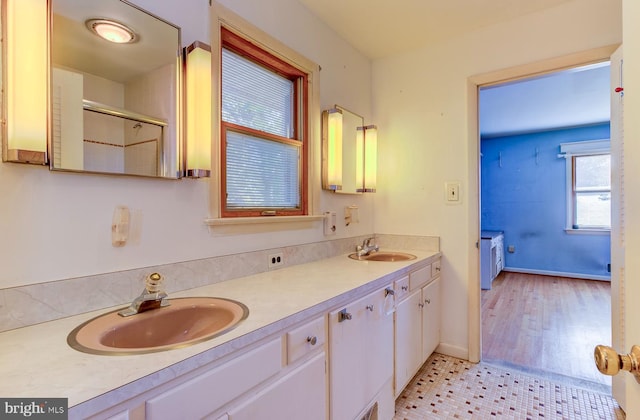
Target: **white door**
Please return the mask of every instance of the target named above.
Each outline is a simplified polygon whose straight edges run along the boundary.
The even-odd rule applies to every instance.
[[[612,179],[612,223],[611,240],[612,262],[612,342],[614,349],[620,353],[627,353],[634,344],[640,345],[640,306],[634,297],[640,296],[640,233],[638,205],[640,204],[640,188],[638,182],[640,151],[640,145],[633,135],[638,117],[624,119],[624,91],[616,92],[617,88],[624,88],[624,76],[622,46],[611,57],[611,72],[612,90],[611,113]],[[629,419],[640,418],[640,385],[630,373],[621,372],[613,378],[613,396],[625,411]]]

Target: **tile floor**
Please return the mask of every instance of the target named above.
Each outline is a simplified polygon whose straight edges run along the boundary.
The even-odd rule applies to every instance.
[[[484,363],[475,364],[462,360],[434,353],[423,366],[397,400],[395,420],[456,419],[561,419],[565,420],[580,419],[625,419],[624,413],[610,395],[568,383],[527,374],[516,370],[495,366]]]

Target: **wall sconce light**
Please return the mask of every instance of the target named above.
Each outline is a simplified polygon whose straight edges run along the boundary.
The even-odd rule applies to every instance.
[[[201,42],[197,41],[184,49],[185,63],[186,109],[186,127],[185,176],[192,178],[210,177],[211,169],[211,120],[212,105],[211,72],[211,47]]]
[[[323,169],[322,180],[324,189],[336,191],[342,189],[342,153],[343,119],[342,111],[336,107],[322,112],[323,152]]]
[[[357,192],[376,192],[377,172],[377,127],[373,125],[372,125],[357,128],[356,147],[356,178]]]
[[[96,35],[110,42],[122,44],[137,42],[137,35],[131,28],[121,23],[107,19],[90,19],[85,22],[86,27]]]
[[[2,1],[3,31],[3,82],[4,98],[3,118],[5,126],[3,131],[3,161],[29,163],[43,165],[47,163],[47,154],[48,78],[48,17],[46,0]]]

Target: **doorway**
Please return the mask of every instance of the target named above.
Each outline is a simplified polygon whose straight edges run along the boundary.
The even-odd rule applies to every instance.
[[[610,243],[607,228],[583,229],[575,220],[576,209],[584,212],[584,199],[576,204],[575,170],[573,156],[562,156],[561,144],[579,144],[609,139],[609,68],[607,63],[598,63],[499,84],[481,86],[479,94],[480,167],[481,291],[482,360],[610,387],[611,379],[598,374],[592,360],[593,347],[597,344],[611,344]],[[606,208],[610,195],[597,196],[595,203]]]

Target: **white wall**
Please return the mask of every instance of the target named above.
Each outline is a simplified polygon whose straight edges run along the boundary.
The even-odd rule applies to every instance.
[[[379,192],[375,197],[375,232],[440,236],[443,255],[443,318],[442,340],[448,349],[464,357],[468,349],[468,308],[469,286],[479,278],[468,275],[476,260],[474,245],[478,238],[474,227],[478,217],[472,200],[477,200],[476,174],[478,150],[469,140],[468,120],[475,118],[468,114],[467,80],[471,76],[621,42],[621,15],[619,3],[607,1],[572,1],[551,9],[481,29],[472,33],[416,51],[389,58],[376,60],[373,65],[373,110],[379,129]],[[447,205],[444,200],[444,185],[446,181],[461,181],[461,205]]]
[[[0,289],[15,286],[228,254],[324,240],[321,223],[316,223],[274,232],[232,234],[209,231],[203,222],[209,214],[209,180],[184,180],[176,181],[54,172],[45,167],[5,163],[0,164]],[[322,66],[320,91],[322,108],[337,103],[361,113],[368,119],[371,112],[371,63],[314,17],[295,0],[274,0],[259,2],[248,0],[236,0],[223,2],[232,10]],[[181,27],[183,45],[188,45],[195,40],[209,41],[209,16],[208,1],[202,0],[160,2],[153,0],[133,0],[135,4]],[[339,197],[323,191],[320,195],[320,211],[332,210],[343,216],[343,207],[354,203],[360,206],[360,224],[346,227],[339,223],[336,239],[373,232],[372,196]],[[132,228],[140,231],[140,236],[122,248],[112,248],[110,237],[112,214],[116,205],[126,205],[132,210],[135,224]]]

